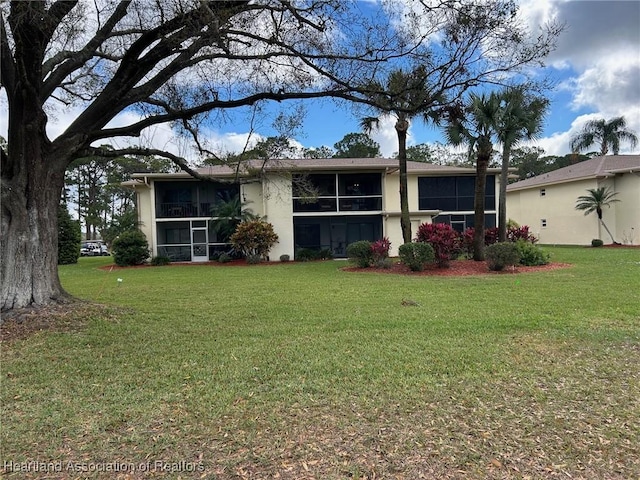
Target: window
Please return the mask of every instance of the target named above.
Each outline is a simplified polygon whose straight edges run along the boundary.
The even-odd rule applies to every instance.
[[[191,244],[190,233],[190,226],[188,221],[184,222],[165,222],[157,224],[157,241],[159,245],[174,244]]]
[[[474,214],[454,215],[444,215],[440,214],[433,218],[433,223],[442,223],[450,225],[457,231],[462,232],[468,228],[474,227]],[[497,215],[494,213],[485,213],[485,228],[494,228],[497,224]]]
[[[424,210],[459,211],[474,211],[475,176],[450,176],[448,177],[422,177],[418,179],[419,209]],[[495,210],[495,175],[488,175],[486,179],[485,210]]]
[[[545,188],[541,188],[540,191],[540,196],[546,196],[546,190]]]
[[[541,219],[541,227],[547,227],[547,219]]]
[[[312,212],[377,211],[382,210],[382,178],[380,173],[363,173],[361,174],[310,174],[294,177],[293,186],[293,212],[298,213]],[[317,197],[313,199],[305,198],[302,186],[304,183],[317,191]]]
[[[214,205],[231,200],[239,196],[239,185],[211,182],[185,181],[156,181],[155,185],[156,201],[156,217],[161,218],[211,217],[211,209]]]

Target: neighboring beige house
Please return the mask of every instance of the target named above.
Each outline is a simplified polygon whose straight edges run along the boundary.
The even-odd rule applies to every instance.
[[[617,192],[616,198],[620,200],[603,209],[603,220],[618,243],[640,245],[640,155],[618,155],[597,157],[541,175],[513,183],[507,187],[507,213],[509,218],[522,225],[528,225],[542,244],[558,244],[589,245],[592,239],[601,239],[606,243],[611,243],[611,239],[598,220],[595,212],[585,216],[583,212],[575,209],[576,201],[579,196],[588,194],[587,189],[595,189],[601,187],[610,187],[612,191]]]
[[[270,259],[275,260],[285,254],[293,258],[300,249],[330,249],[335,257],[345,257],[347,244],[363,239],[374,241],[386,236],[392,243],[391,255],[396,255],[398,246],[402,244],[400,225],[399,177],[397,160],[380,158],[332,159],[271,160],[265,163],[254,161],[245,163],[237,172],[229,167],[215,166],[198,169],[198,173],[219,181],[207,182],[194,179],[186,173],[164,174],[135,173],[133,181],[127,182],[137,193],[139,220],[152,249],[152,255],[166,255],[174,261],[208,261],[217,252],[229,249],[228,238],[219,238],[212,227],[211,206],[238,196],[253,212],[262,216],[273,225],[280,239],[270,253]],[[473,206],[475,170],[470,168],[449,167],[408,161],[408,193],[413,235],[420,224],[427,222],[449,223],[460,232],[473,225]],[[495,227],[499,190],[497,169],[490,169],[487,176],[486,205],[486,227]],[[300,174],[318,190],[318,197],[310,201],[299,194],[292,179]]]

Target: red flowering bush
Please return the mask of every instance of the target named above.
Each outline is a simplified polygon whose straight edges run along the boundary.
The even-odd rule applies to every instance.
[[[529,227],[526,225],[519,227],[510,227],[507,231],[507,240],[511,242],[516,242],[519,240],[523,240],[530,243],[534,244],[539,240],[529,231]]]
[[[424,223],[419,226],[417,234],[417,241],[428,243],[433,247],[436,261],[439,267],[444,268],[448,267],[451,260],[461,252],[462,246],[462,242],[458,233],[450,225],[441,223],[432,224]]]
[[[486,246],[492,245],[499,242],[498,241],[499,233],[498,234],[499,229],[496,227],[492,227],[485,229],[484,241]]]
[[[466,258],[472,258],[473,252],[473,240],[475,229],[472,227],[468,227],[461,235],[461,246],[462,252]]]
[[[381,239],[376,241],[371,244],[371,249],[373,265],[381,267],[385,265],[389,256],[389,251],[391,246],[391,242],[386,236]]]

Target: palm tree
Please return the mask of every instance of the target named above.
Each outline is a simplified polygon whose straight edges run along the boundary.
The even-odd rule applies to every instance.
[[[493,150],[493,139],[497,137],[499,121],[501,114],[501,95],[494,92],[488,95],[471,94],[468,103],[456,113],[451,114],[445,130],[445,135],[450,143],[455,146],[468,144],[470,157],[475,153],[476,161],[476,176],[474,198],[474,222],[473,259],[477,261],[484,261],[485,202],[486,174]]]
[[[221,200],[212,207],[210,212],[212,217],[210,224],[212,229],[218,236],[218,241],[227,242],[230,237],[234,232],[239,223],[262,218],[250,209],[245,207],[249,202],[242,202],[237,194],[228,200]]]
[[[370,102],[379,113],[393,115],[396,119],[395,128],[398,140],[398,154],[400,187],[399,187],[401,210],[401,227],[404,243],[410,243],[412,238],[408,199],[407,174],[407,161],[406,142],[408,129],[412,119],[419,115],[423,115],[423,120],[428,121],[433,114],[435,105],[440,105],[442,98],[430,93],[428,87],[428,76],[424,67],[418,67],[409,72],[398,70],[391,72],[384,87],[379,82],[371,82],[366,89]],[[363,128],[368,131],[379,124],[379,117],[366,117],[361,122]]]
[[[638,138],[633,131],[626,129],[626,120],[623,116],[606,121],[604,119],[592,120],[586,123],[582,131],[573,137],[571,141],[570,146],[573,152],[578,152],[587,149],[595,144],[600,144],[600,155],[605,156],[608,152],[610,146],[614,155],[618,155],[621,142],[626,141],[630,143],[632,149],[638,145]]]
[[[617,192],[613,192],[607,187],[600,187],[595,189],[587,189],[588,195],[580,196],[578,197],[575,208],[578,210],[583,210],[586,216],[587,215],[595,211],[597,214],[599,221],[610,236],[614,244],[618,244],[602,219],[603,214],[602,209],[604,207],[610,207],[610,204],[621,201],[613,197],[617,196]]]
[[[506,241],[507,222],[506,207],[506,192],[508,180],[508,172],[511,156],[511,150],[522,140],[532,140],[541,132],[545,113],[549,103],[546,98],[528,96],[524,85],[506,90],[502,94],[502,107],[498,127],[498,138],[503,147],[501,169],[498,214],[498,240],[502,242]]]

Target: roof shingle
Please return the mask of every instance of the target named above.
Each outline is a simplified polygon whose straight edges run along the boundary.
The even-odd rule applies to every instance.
[[[512,191],[552,184],[567,182],[590,178],[600,178],[628,171],[640,171],[640,155],[619,155],[615,156],[600,156],[543,174],[513,183],[507,187],[507,191]]]

